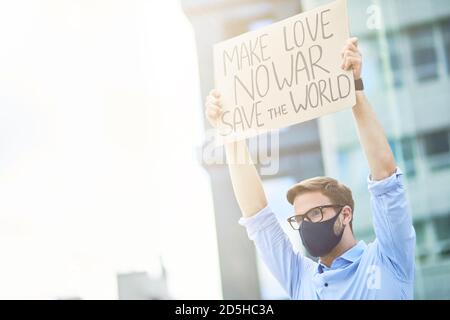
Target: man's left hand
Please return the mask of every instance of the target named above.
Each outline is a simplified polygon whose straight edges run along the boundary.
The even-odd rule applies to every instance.
[[[358,48],[358,38],[355,37],[348,39],[346,44],[343,49],[341,53],[342,59],[343,59],[341,67],[342,69],[347,71],[352,69],[353,73],[354,79],[357,80],[361,78],[362,63],[362,57],[361,53]]]

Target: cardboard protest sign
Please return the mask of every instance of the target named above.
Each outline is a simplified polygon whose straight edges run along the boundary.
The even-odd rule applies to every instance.
[[[268,130],[280,128],[312,119],[353,106],[355,102],[354,80],[352,72],[342,70],[340,66],[342,62],[341,51],[349,37],[349,28],[346,0],[338,0],[331,3],[262,28],[219,43],[214,46],[214,61],[215,87],[220,91],[224,111],[218,125],[218,144],[250,137]]]

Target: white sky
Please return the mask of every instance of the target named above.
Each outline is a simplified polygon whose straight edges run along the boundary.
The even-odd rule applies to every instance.
[[[173,298],[221,298],[218,257],[211,195],[207,173],[199,166],[195,153],[202,140],[199,87],[194,38],[190,25],[175,1],[115,0],[22,0],[18,1],[0,0],[0,298],[53,298],[75,296],[87,299],[117,299],[116,272],[143,271],[159,275],[159,254],[163,257],[168,271],[170,292]]]

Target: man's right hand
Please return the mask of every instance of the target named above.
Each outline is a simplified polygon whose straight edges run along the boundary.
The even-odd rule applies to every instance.
[[[206,98],[205,107],[205,113],[206,117],[210,123],[214,128],[217,128],[218,123],[223,111],[220,99],[220,94],[217,90],[213,89]]]

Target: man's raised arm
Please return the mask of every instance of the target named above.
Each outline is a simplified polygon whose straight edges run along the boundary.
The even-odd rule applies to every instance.
[[[260,177],[251,159],[245,140],[226,144],[225,148],[231,180],[236,198],[244,217],[249,217],[254,215],[267,206],[267,202]]]
[[[353,115],[355,119],[361,144],[363,148],[370,168],[371,176],[373,180],[381,180],[390,176],[395,172],[396,166],[393,154],[387,139],[383,130],[363,91],[356,91],[356,104],[353,108]],[[342,67],[346,70],[352,69],[355,80],[360,79],[361,75],[362,57],[357,46],[357,38],[350,38],[343,51],[343,63]]]
[[[397,169],[393,154],[383,130],[375,114],[362,91],[356,91],[356,104],[353,108],[353,114],[356,121],[360,141],[365,153],[370,169],[369,189],[371,194],[371,205],[374,229],[376,236],[376,247],[381,256],[385,257],[390,263],[390,269],[395,276],[402,281],[412,282],[414,278],[415,262],[415,236],[410,209],[406,196],[401,171]],[[361,55],[357,47],[357,38],[351,38],[343,51],[344,62],[342,67],[347,70],[353,69],[355,79],[359,79],[361,74]]]
[[[267,206],[267,202],[260,177],[251,159],[245,140],[229,143],[225,145],[225,150],[234,193],[241,210],[244,217],[249,217],[254,215]],[[221,114],[220,94],[216,90],[212,90],[207,98],[206,105],[206,115],[210,123],[215,127],[216,126]]]

